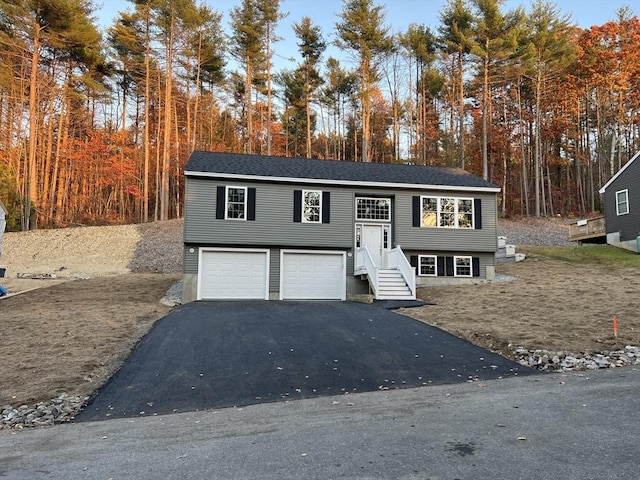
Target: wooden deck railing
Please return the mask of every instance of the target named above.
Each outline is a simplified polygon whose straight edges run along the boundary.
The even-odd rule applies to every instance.
[[[569,224],[569,241],[579,241],[599,237],[606,236],[605,216],[591,218],[580,220]]]

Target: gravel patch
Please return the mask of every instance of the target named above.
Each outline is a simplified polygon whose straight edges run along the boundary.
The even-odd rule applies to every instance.
[[[512,219],[498,219],[498,235],[506,237],[508,244],[536,246],[575,246],[577,243],[568,241],[569,227],[569,220],[557,218],[521,218],[516,220]]]

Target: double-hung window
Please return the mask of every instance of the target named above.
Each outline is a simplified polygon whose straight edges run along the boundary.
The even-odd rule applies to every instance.
[[[302,195],[303,209],[302,222],[307,223],[322,223],[322,191],[315,191],[303,190]]]
[[[433,255],[419,255],[418,274],[420,276],[437,276],[437,256]]]
[[[459,277],[472,277],[473,270],[472,269],[472,256],[454,256],[454,276]]]
[[[616,212],[617,216],[629,214],[629,206],[628,191],[626,188],[625,190],[617,191],[615,195],[616,201]]]
[[[246,220],[247,194],[247,187],[226,186],[226,200],[225,219]]]
[[[466,198],[444,197],[421,197],[421,227],[428,227],[474,229],[474,200]]]
[[[331,204],[330,200],[331,198],[330,191],[314,190],[299,190],[297,189],[293,191],[293,221],[296,223],[319,224],[329,224],[330,220]]]

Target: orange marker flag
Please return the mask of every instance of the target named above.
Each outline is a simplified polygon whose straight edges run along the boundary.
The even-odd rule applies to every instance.
[[[618,334],[618,321],[617,316],[614,316],[613,319],[613,332],[615,337],[617,338]]]

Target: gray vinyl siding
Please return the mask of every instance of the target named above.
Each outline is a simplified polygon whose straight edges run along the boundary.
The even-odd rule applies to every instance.
[[[401,245],[403,250],[449,250],[457,252],[495,252],[497,248],[497,207],[495,194],[467,194],[423,191],[425,192],[410,192],[396,196],[396,219],[394,223],[394,243]],[[449,196],[457,198],[480,198],[482,202],[482,228],[478,230],[474,229],[413,227],[412,196]]]
[[[607,233],[620,232],[620,241],[626,241],[635,240],[640,233],[640,159],[636,159],[626,168],[624,172],[607,187],[604,194],[604,199],[606,223],[606,229]],[[616,210],[616,192],[627,189],[628,191],[629,213],[625,215],[617,215]]]
[[[479,259],[480,278],[486,278],[486,266],[495,266],[495,257],[493,253],[487,253],[468,251],[451,251],[453,250],[445,251],[421,250],[420,251],[414,250],[404,252],[410,261],[411,256],[430,255],[434,255],[440,257],[469,256],[474,257]],[[429,279],[433,277],[424,276],[419,278]],[[417,271],[415,276],[418,277]]]
[[[183,252],[183,265],[184,273],[191,274],[198,274],[198,247],[195,245],[189,245],[185,244]],[[193,248],[194,252],[193,253],[189,252],[190,248]]]
[[[269,282],[269,292],[279,292],[280,268],[280,249],[272,248],[270,251],[270,259]]]
[[[448,252],[452,255],[471,254],[488,259],[486,265],[493,265],[493,254],[497,248],[497,214],[496,195],[492,193],[424,191],[413,189],[361,189],[356,186],[317,186],[255,182],[226,182],[204,178],[186,177],[184,273],[198,273],[198,247],[203,246],[243,248],[248,247],[271,248],[270,273],[270,292],[279,290],[280,258],[280,249],[316,249],[339,250],[354,253],[355,196],[376,196],[392,198],[392,242],[402,247],[403,251],[430,252]],[[413,227],[413,196],[432,196],[450,196],[458,198],[480,198],[482,202],[482,230]],[[256,188],[255,221],[216,220],[216,186],[233,185]],[[312,189],[330,192],[330,222],[326,224],[312,224],[293,221],[293,191]],[[353,275],[353,256],[347,256],[347,275]],[[481,271],[484,276],[484,263],[481,263]],[[195,253],[188,253],[192,246]]]
[[[245,246],[286,246],[290,248],[337,248],[346,249],[351,247],[353,235],[352,210],[352,195],[349,190],[318,187],[314,189],[330,192],[331,206],[330,224],[297,223],[293,221],[293,190],[311,189],[309,186],[269,183],[233,182],[234,185],[256,188],[256,212],[254,221],[217,220],[215,216],[216,204],[216,187],[225,184],[208,179],[188,178],[186,184],[185,243]]]

